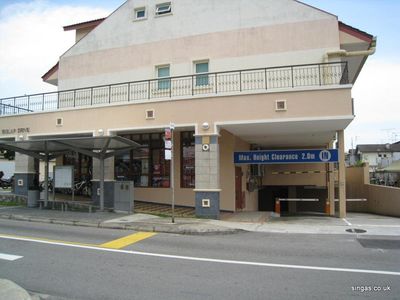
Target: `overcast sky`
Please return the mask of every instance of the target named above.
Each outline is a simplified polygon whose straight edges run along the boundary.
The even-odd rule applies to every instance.
[[[15,0],[0,0],[0,98],[19,95],[46,92],[54,90],[52,86],[42,82],[41,77],[74,42],[74,31],[63,32],[62,26],[107,16],[122,4],[124,0]],[[398,31],[400,27],[400,23],[398,15],[400,11],[400,1],[394,0],[304,0],[304,2],[337,15],[341,21],[378,37],[377,53],[369,58],[353,89],[353,95],[355,102],[356,118],[346,130],[346,148],[351,148],[351,144],[380,143],[400,141],[400,104],[398,76],[400,69],[400,57],[398,53],[400,44]]]

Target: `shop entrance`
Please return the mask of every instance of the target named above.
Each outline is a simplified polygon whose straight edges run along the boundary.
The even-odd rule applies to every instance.
[[[282,186],[264,186],[263,188],[259,190],[258,195],[258,203],[259,211],[275,211],[275,199],[278,198],[288,198],[288,187]],[[288,210],[288,202],[281,202],[281,212],[287,212]]]

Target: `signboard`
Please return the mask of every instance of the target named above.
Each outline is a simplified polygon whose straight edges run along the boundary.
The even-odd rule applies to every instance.
[[[74,174],[74,167],[72,166],[55,166],[54,169],[54,188],[73,188],[74,182],[73,176]]]
[[[172,149],[172,144],[171,140],[165,140],[165,149]]]
[[[165,149],[165,160],[171,160],[172,157],[172,153],[170,149]]]
[[[338,149],[311,149],[307,150],[266,150],[254,151],[238,152],[234,152],[234,164],[282,164],[305,163],[331,163],[338,162],[339,155],[338,153]]]
[[[170,123],[170,128],[166,128],[165,131],[165,160],[172,160],[172,147],[173,149],[172,140],[173,140],[172,137],[173,132],[174,124]]]

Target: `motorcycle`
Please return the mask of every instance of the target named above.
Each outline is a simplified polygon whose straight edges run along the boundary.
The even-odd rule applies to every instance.
[[[0,187],[3,189],[7,189],[12,187],[13,186],[14,176],[13,176],[8,179],[6,179],[0,178]]]

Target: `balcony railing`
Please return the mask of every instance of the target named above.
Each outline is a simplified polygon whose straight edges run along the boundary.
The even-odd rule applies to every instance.
[[[285,66],[268,68],[208,73],[131,82],[46,93],[0,99],[0,115],[20,114],[29,112],[48,111],[64,108],[78,107],[140,101],[161,98],[189,97],[197,95],[211,95],[241,92],[287,89],[302,87],[312,87],[348,84],[348,69],[347,62],[335,62],[316,64]]]

